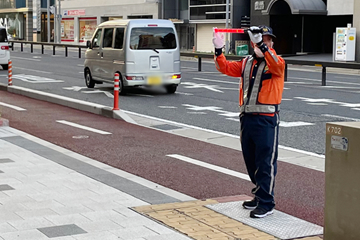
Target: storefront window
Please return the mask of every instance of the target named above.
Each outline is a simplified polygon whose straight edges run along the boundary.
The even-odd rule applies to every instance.
[[[91,39],[95,30],[96,30],[97,26],[97,19],[95,18],[80,18],[79,21],[79,30],[80,42],[86,42],[86,41]]]
[[[73,17],[72,19],[68,18],[70,19],[63,18],[61,22],[61,41],[74,41],[74,21]]]
[[[9,36],[7,37],[14,39],[24,39],[24,15],[20,13],[8,13],[6,14],[0,14],[0,26],[4,26],[7,30]]]
[[[1,0],[0,3],[0,9],[9,8],[13,8],[17,7],[15,5],[15,0]]]

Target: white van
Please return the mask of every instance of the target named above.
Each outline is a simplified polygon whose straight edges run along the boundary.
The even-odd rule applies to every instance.
[[[146,86],[150,86],[159,85],[164,86],[168,93],[174,93],[181,80],[179,44],[175,26],[170,20],[148,19],[135,19],[133,20],[116,20],[104,22],[98,26],[91,40],[87,42],[87,50],[85,55],[84,70],[85,81],[88,88],[93,88],[95,84],[105,82],[113,83],[115,73],[120,73],[120,93],[124,93],[125,87]]]
[[[8,62],[10,58],[9,43],[8,44],[7,32],[5,27],[0,26],[0,64],[4,70],[8,70]]]

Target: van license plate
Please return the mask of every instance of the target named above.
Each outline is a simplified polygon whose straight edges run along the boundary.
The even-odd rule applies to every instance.
[[[148,77],[148,84],[151,85],[157,85],[161,84],[161,77],[157,77],[156,75],[156,77],[152,76],[153,77]]]

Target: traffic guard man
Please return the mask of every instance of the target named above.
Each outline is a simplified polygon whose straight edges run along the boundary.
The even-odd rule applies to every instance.
[[[248,33],[251,41],[251,45],[254,49],[254,54],[245,58],[240,61],[227,61],[225,57],[222,53],[222,49],[224,45],[224,35],[218,32],[214,33],[213,43],[215,48],[215,60],[216,68],[222,73],[234,77],[240,77],[239,105],[240,107],[240,125],[241,131],[240,136],[243,155],[249,176],[251,180],[255,185],[251,192],[255,195],[253,200],[244,202],[242,207],[252,210],[249,217],[256,218],[261,218],[266,216],[272,214],[275,206],[274,195],[275,178],[277,171],[278,143],[279,121],[279,113],[284,85],[284,77],[285,61],[279,56],[278,56],[273,48],[273,38],[275,38],[271,28],[266,26],[249,27]]]

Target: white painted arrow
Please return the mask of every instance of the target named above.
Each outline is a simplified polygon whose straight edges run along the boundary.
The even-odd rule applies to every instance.
[[[98,93],[103,93],[110,98],[114,98],[113,94],[110,93],[106,91],[96,90],[92,91],[82,91],[82,93],[91,93],[89,94]]]
[[[217,86],[219,85],[214,85],[200,84],[189,82],[183,82],[182,85],[187,85],[189,86],[184,86],[184,88],[204,88],[212,91],[217,92],[223,93],[223,91],[216,89],[221,87]]]
[[[88,87],[73,86],[71,87],[64,87],[62,88],[66,90],[79,91],[83,89]]]

